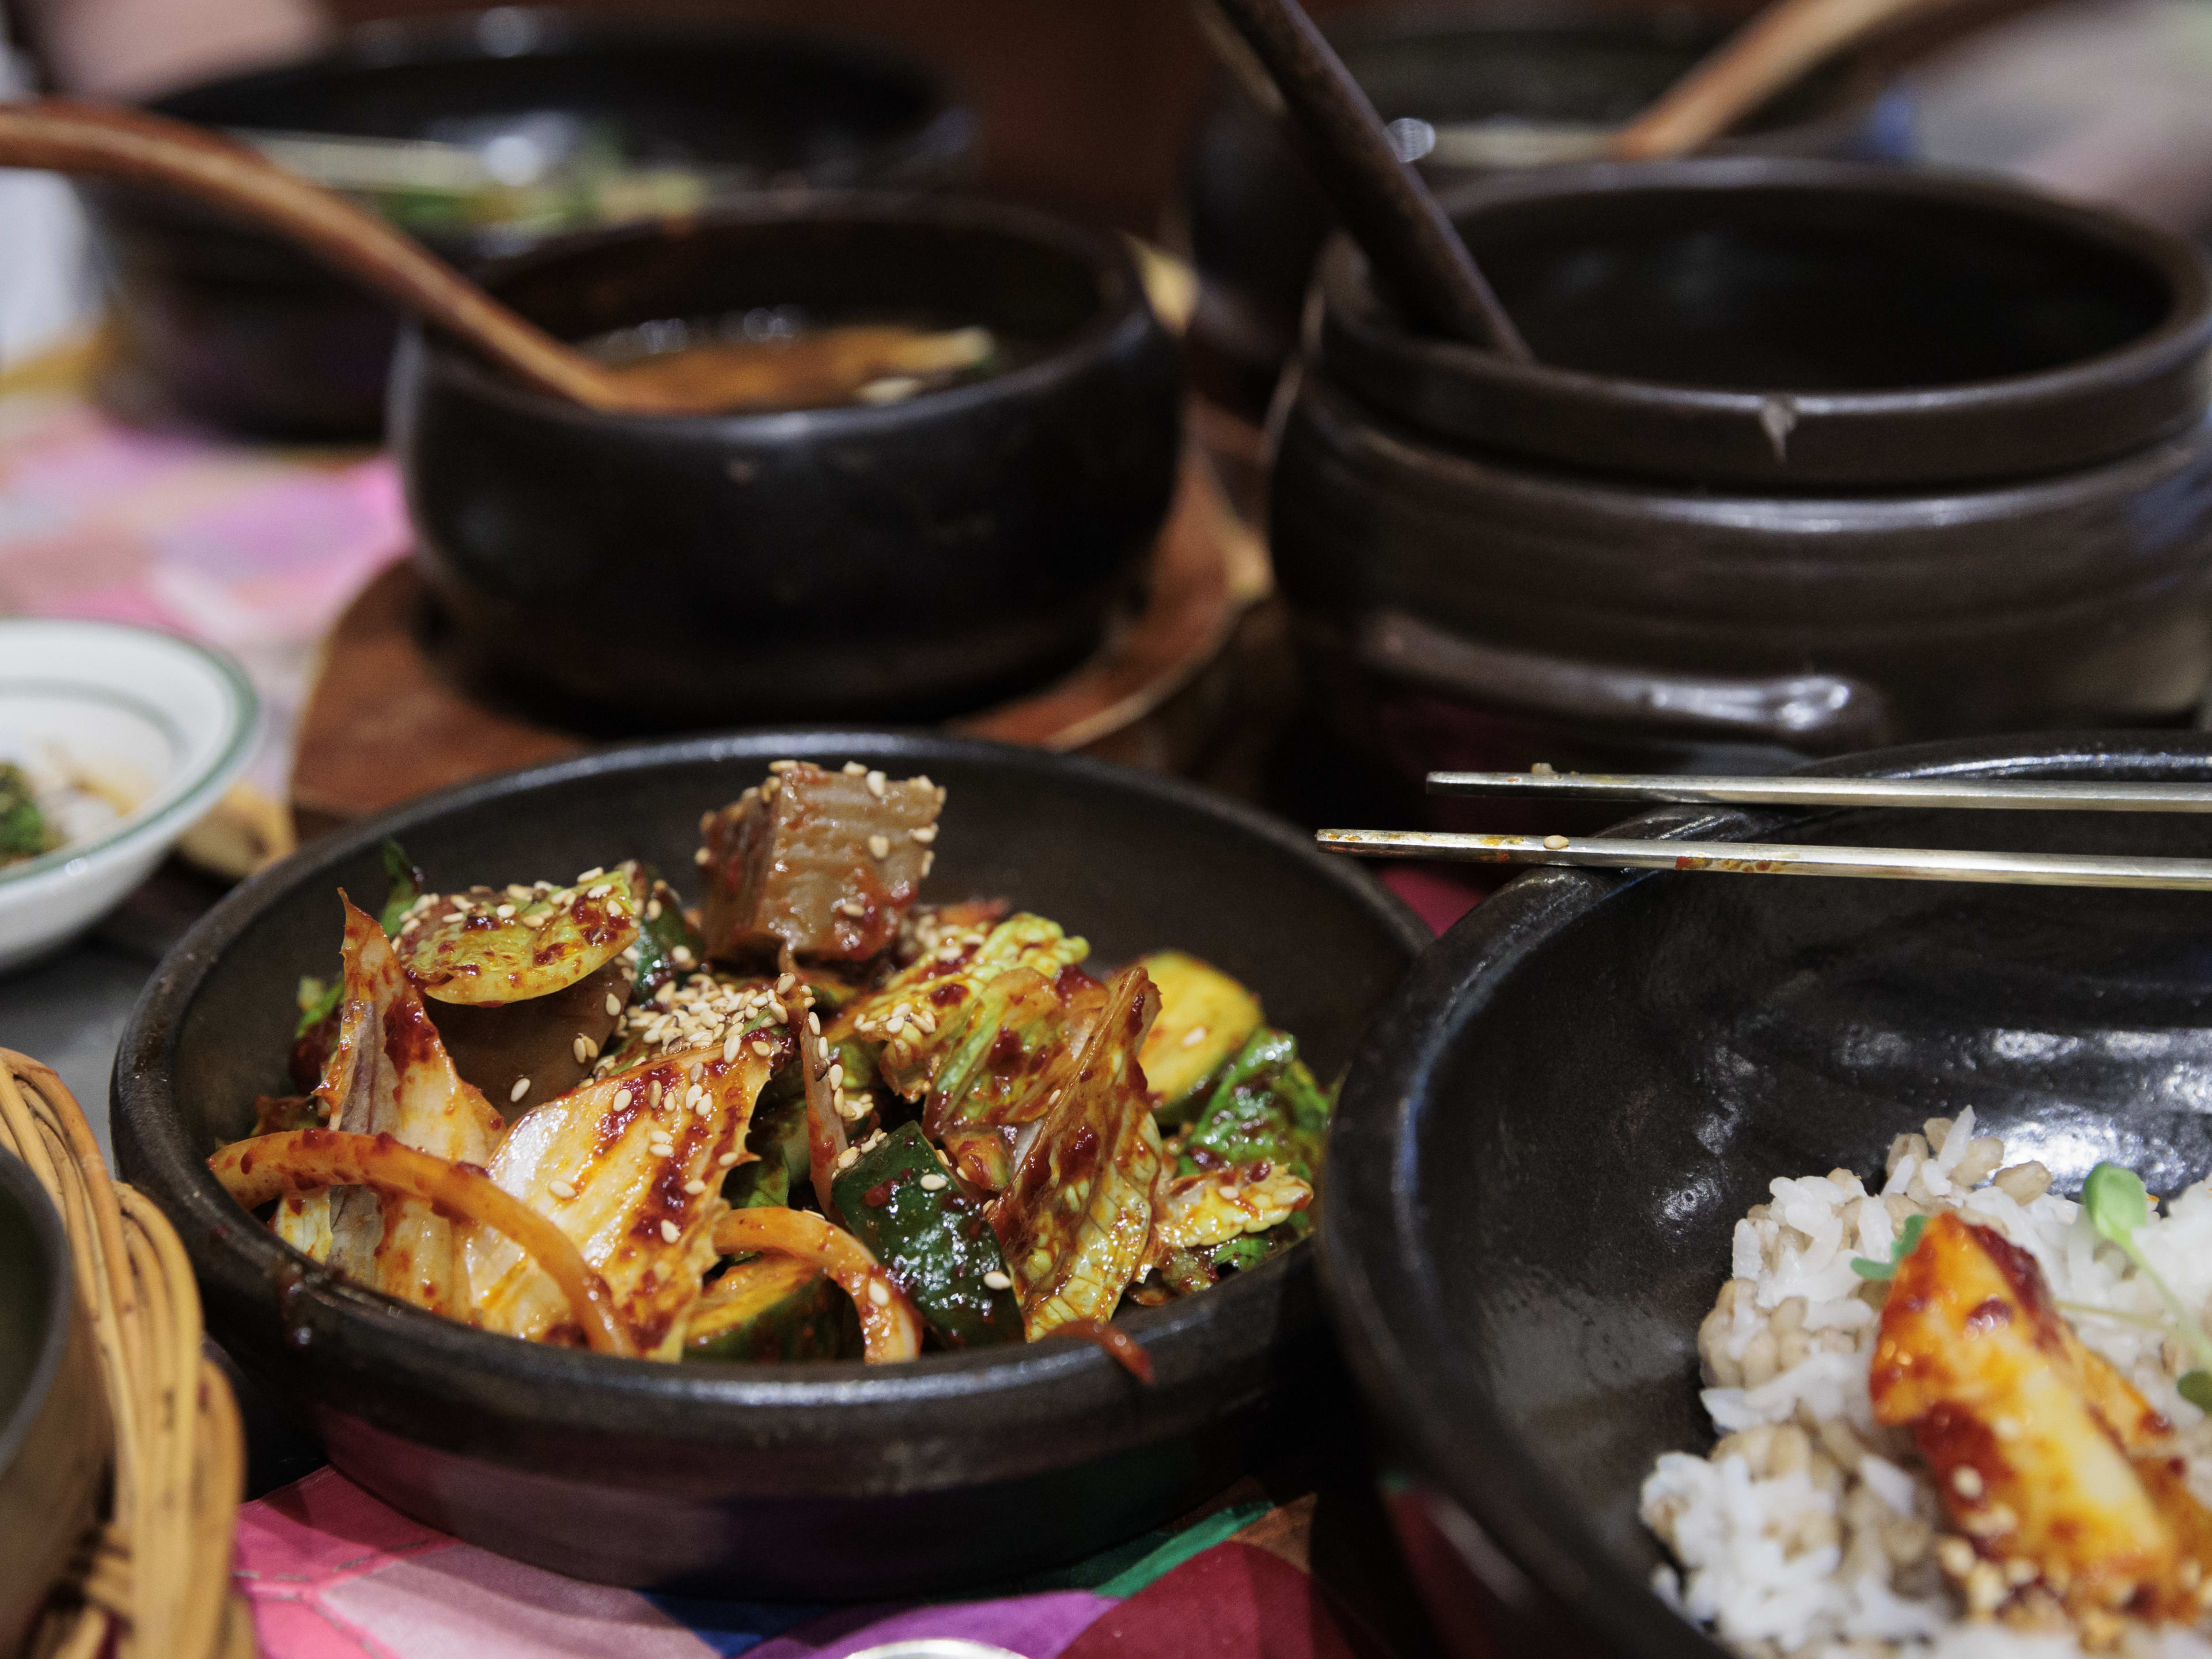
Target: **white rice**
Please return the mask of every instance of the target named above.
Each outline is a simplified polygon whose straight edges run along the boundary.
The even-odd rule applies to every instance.
[[[2164,1309],[2154,1288],[2081,1216],[2078,1205],[2045,1191],[2050,1177],[2039,1164],[2002,1169],[2002,1145],[1976,1135],[1971,1110],[1897,1139],[1878,1195],[1848,1171],[1771,1182],[1772,1197],[1735,1226],[1729,1279],[1698,1333],[1705,1409],[1722,1439],[1710,1455],[1665,1453],[1642,1488],[1642,1515],[1680,1563],[1654,1575],[1658,1592],[1749,1659],[1851,1654],[1854,1659],[2071,1659],[2082,1650],[2075,1638],[1972,1618],[1935,1559],[1944,1510],[1908,1433],[1875,1423],[1867,1382],[1884,1288],[1853,1273],[1854,1256],[1884,1261],[1908,1216],[1956,1211],[2029,1251],[2081,1338],[2112,1362],[2177,1428],[2196,1495],[2212,1503],[2212,1421],[2175,1392],[2185,1353],[2160,1331],[2084,1310],[2097,1308],[2159,1319]],[[2203,1310],[2212,1298],[2212,1180],[2178,1194],[2136,1237],[2146,1255],[2187,1305]],[[2170,1626],[2154,1632],[2131,1626],[2122,1645],[2129,1659],[2212,1659],[2204,1632]]]

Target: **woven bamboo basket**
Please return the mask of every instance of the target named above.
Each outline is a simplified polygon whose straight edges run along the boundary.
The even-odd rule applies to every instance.
[[[50,1068],[0,1048],[0,1146],[24,1160],[49,1192],[70,1238],[77,1290],[94,1338],[115,1437],[115,1464],[105,1517],[54,1594],[27,1650],[32,1659],[251,1659],[257,1652],[249,1611],[233,1587],[230,1571],[234,1520],[245,1472],[243,1430],[228,1382],[202,1352],[202,1311],[190,1267],[177,1234],[148,1198],[110,1176],[80,1107]]]

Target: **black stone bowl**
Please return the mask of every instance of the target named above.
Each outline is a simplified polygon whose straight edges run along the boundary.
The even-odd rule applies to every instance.
[[[1525,362],[1408,331],[1376,295],[1363,258],[1340,238],[1318,277],[1324,303],[1313,353],[1322,373],[1387,416],[1458,449],[1490,451],[1595,473],[1777,489],[1946,488],[2084,468],[2191,430],[2204,414],[2212,332],[2212,283],[2201,250],[2152,226],[1990,178],[1826,160],[1744,156],[1636,165],[1601,163],[1492,176],[1451,194],[1445,205],[1535,355]]]
[[[1095,647],[1165,514],[1177,461],[1180,409],[1176,358],[1121,240],[1012,207],[936,197],[830,194],[731,210],[694,224],[613,231],[524,259],[489,285],[520,311],[568,339],[644,323],[798,304],[820,319],[920,316],[1024,342],[1032,360],[982,380],[884,406],[667,417],[596,413],[520,387],[453,343],[410,330],[394,376],[392,421],[422,573],[449,619],[462,675],[589,728],[667,732],[770,719],[922,720],[977,708],[1072,667]]]
[[[1100,1351],[1077,1341],[927,1357],[902,1366],[661,1364],[543,1347],[453,1324],[316,1271],[282,1289],[307,1263],[237,1208],[204,1168],[209,1152],[251,1127],[251,1100],[282,1074],[299,974],[330,970],[339,935],[335,889],[380,893],[380,842],[396,834],[436,883],[449,885],[644,856],[686,879],[701,811],[728,800],[785,754],[927,774],[950,789],[933,892],[1007,895],[1085,934],[1107,963],[1170,942],[1200,953],[1249,982],[1330,1077],[1427,938],[1416,920],[1365,874],[1322,856],[1291,829],[1185,785],[1099,763],[932,736],[752,733],[619,750],[447,791],[305,850],[238,890],[181,940],[148,988],[121,1041],[113,1087],[122,1168],[176,1223],[199,1278],[210,1331],[266,1394],[319,1437],[341,1471],[404,1512],[489,1548],[578,1577],[720,1595],[848,1600],[984,1582],[1083,1555],[1145,1530],[1224,1484],[1284,1426],[1273,1415],[1279,1389],[1328,1361],[1310,1252],[1304,1246],[1211,1292],[1123,1322],[1152,1354],[1158,1380],[1143,1388]]]
[[[657,26],[544,9],[503,7],[483,12],[374,22],[348,32],[331,50],[298,64],[197,83],[152,101],[155,112],[210,126],[392,138],[450,137],[479,145],[501,134],[526,135],[551,120],[615,131],[629,160],[711,169],[715,199],[771,188],[948,184],[964,177],[974,143],[974,112],[924,66],[871,46],[696,24]],[[206,209],[125,186],[84,187],[110,273],[117,354],[104,370],[103,392],[125,412],[258,437],[320,441],[373,439],[379,433],[398,315],[289,246]],[[422,239],[447,260],[471,270],[543,242],[538,233],[493,228],[427,231]]]
[[[1432,950],[1361,1045],[1334,1130],[1320,1239],[1328,1299],[1355,1375],[1415,1478],[1396,1501],[1402,1534],[1441,1624],[1468,1655],[1515,1650],[1516,1638],[1633,1659],[1719,1659],[1722,1650],[1649,1589],[1662,1550],[1637,1518],[1638,1489],[1659,1452],[1711,1444],[1698,1400],[1695,1328],[1728,1274],[1732,1226],[1777,1176],[1879,1168],[1893,1134],[1969,1106],[2014,1156],[2042,1158],[2069,1192],[2100,1158],[2123,1161],[2165,1193],[2212,1170],[2212,899],[2197,894],[1556,870],[1524,875],[1485,902]],[[2212,830],[2199,817],[1978,811],[1828,811],[1805,817],[1669,808],[1620,831],[1640,836],[2204,856]],[[2029,743],[1946,744],[1881,751],[1809,769],[1833,775],[2212,781],[2212,737],[2115,733]]]
[[[69,1242],[53,1204],[38,1178],[15,1156],[0,1152],[0,1655],[20,1651],[52,1587],[77,1552],[97,1516],[109,1460],[111,1432],[94,1344],[78,1300]]]

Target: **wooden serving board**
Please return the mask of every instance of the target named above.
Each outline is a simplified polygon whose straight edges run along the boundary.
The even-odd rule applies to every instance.
[[[1156,545],[1143,599],[1091,659],[1054,684],[950,724],[960,732],[1066,752],[1085,752],[1164,770],[1192,772],[1218,747],[1223,728],[1248,714],[1243,682],[1279,680],[1281,629],[1264,602],[1273,589],[1266,554],[1257,537],[1231,509],[1208,460],[1194,447],[1187,451],[1175,499]],[[424,641],[425,589],[406,560],[385,568],[347,606],[325,639],[297,732],[291,796],[306,834],[487,774],[555,759],[592,748],[595,740],[483,705],[447,679]],[[1255,658],[1270,671],[1254,677],[1239,672],[1243,660]]]

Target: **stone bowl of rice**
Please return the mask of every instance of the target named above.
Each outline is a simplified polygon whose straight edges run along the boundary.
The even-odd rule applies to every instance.
[[[2189,1400],[2191,1356],[2153,1273],[2203,1329],[2212,1285],[2212,896],[2172,892],[1549,869],[1523,874],[1472,912],[1430,953],[1362,1045],[1336,1118],[1318,1243],[1333,1316],[1394,1462],[1384,1484],[1409,1561],[1453,1650],[1485,1657],[1526,1645],[1673,1659],[2068,1659],[2082,1651],[2166,1659],[2212,1656],[2212,1580],[2181,1560],[2186,1613],[2081,1612],[2066,1579],[1991,1541],[1963,1496],[1980,1480],[1923,1455],[1922,1425],[1879,1418],[1869,1389],[1889,1285],[1923,1229],[1963,1226],[2031,1271],[2099,1368],[2139,1397],[2184,1501],[2212,1504],[2212,1420]],[[2198,856],[2212,853],[2212,822],[2188,815],[1848,810],[1803,814],[1669,807],[1610,833],[1643,836]],[[1838,775],[2212,782],[2212,737],[2143,732],[2067,735],[1887,750],[1810,769]],[[2152,1197],[2133,1243],[2149,1273],[2097,1231],[2076,1200],[2100,1163],[2134,1171]]]

